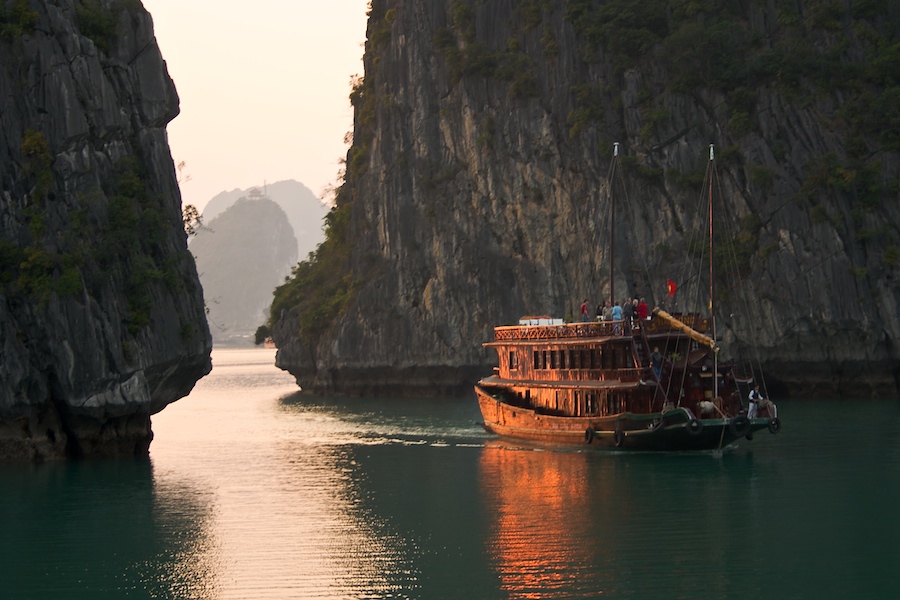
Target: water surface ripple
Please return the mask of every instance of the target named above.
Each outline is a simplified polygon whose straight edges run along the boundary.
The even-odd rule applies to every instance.
[[[273,350],[215,350],[213,373],[198,384],[191,395],[153,417],[154,438],[150,459],[0,467],[0,598],[330,599],[383,598],[897,598],[894,576],[900,569],[900,520],[894,515],[900,502],[900,402],[890,401],[779,403],[784,429],[778,436],[762,435],[723,453],[643,454],[551,449],[499,440],[481,430],[475,397],[446,400],[322,398],[299,395],[292,378],[273,367]]]

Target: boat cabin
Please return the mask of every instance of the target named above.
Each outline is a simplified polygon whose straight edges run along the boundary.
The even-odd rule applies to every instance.
[[[511,396],[510,403],[551,414],[578,416],[615,414],[628,410],[649,410],[653,398],[655,385],[642,386],[642,377],[648,370],[637,362],[632,337],[624,335],[623,322],[586,322],[565,324],[560,321],[554,324],[524,325],[495,328],[495,340],[484,345],[497,349],[499,361],[497,377]]]

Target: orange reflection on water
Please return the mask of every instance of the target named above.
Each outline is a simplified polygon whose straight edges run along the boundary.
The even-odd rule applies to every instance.
[[[487,541],[489,554],[495,564],[502,587],[513,598],[547,598],[578,589],[602,594],[594,564],[604,558],[596,556],[603,552],[602,544],[593,538],[590,512],[593,504],[585,455],[580,453],[544,452],[511,449],[498,445],[488,445],[480,456],[480,478],[485,497],[494,513],[492,529]]]

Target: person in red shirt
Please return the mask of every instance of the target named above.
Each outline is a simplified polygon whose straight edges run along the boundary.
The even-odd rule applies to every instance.
[[[641,298],[637,308],[638,318],[645,321],[648,317],[648,306],[646,303],[644,298]]]
[[[582,321],[586,323],[589,319],[588,308],[588,302],[585,298],[580,309]]]

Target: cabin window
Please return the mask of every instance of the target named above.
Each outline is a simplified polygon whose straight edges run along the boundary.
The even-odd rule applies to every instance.
[[[559,353],[559,358],[560,362],[559,367],[561,369],[565,369],[566,367],[566,351],[564,350],[560,350]]]
[[[556,369],[559,367],[558,352],[554,350],[550,352],[550,369]]]
[[[542,367],[540,363],[540,352],[538,351],[533,351],[533,368],[536,369],[541,369]]]
[[[579,365],[577,363],[578,353],[574,350],[569,350],[569,368],[574,369],[579,368]]]
[[[549,368],[548,355],[548,351],[542,351],[542,368],[545,369]]]
[[[508,362],[510,370],[517,370],[517,356],[515,351],[509,351],[509,360]]]

